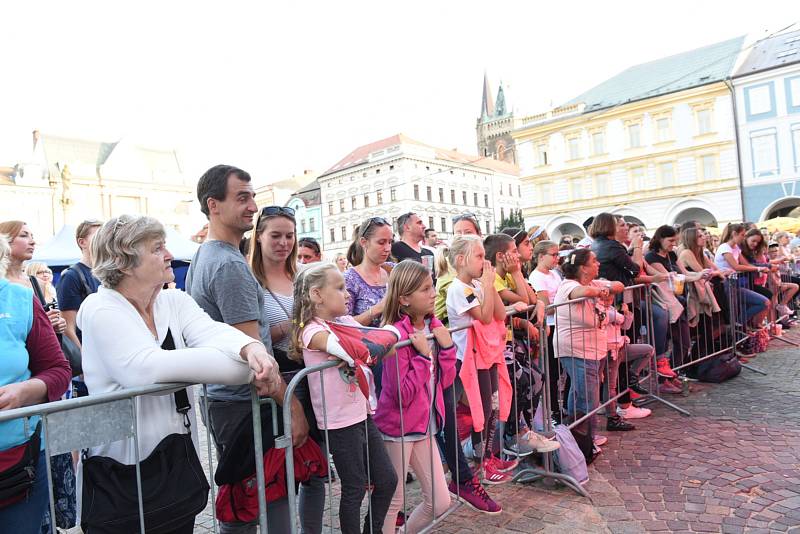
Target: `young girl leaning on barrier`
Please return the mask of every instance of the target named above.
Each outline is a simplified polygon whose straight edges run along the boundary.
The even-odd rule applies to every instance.
[[[505,461],[499,458],[500,446],[495,430],[500,412],[500,377],[502,373],[506,396],[511,392],[501,346],[499,359],[476,350],[468,352],[468,331],[463,329],[452,334],[457,351],[457,369],[467,397],[470,401],[470,410],[475,422],[476,416],[484,422],[474,427],[483,429],[472,433],[474,457],[482,466],[484,483],[499,484],[510,481],[511,477],[508,473],[516,467],[518,461]],[[487,328],[498,325],[504,331],[505,308],[494,286],[495,271],[490,262],[486,261],[484,248],[479,236],[458,236],[451,245],[448,259],[456,272],[456,276],[448,289],[446,302],[450,328],[477,327],[482,325]],[[507,413],[510,402],[504,406]]]
[[[397,349],[396,354],[385,358],[383,367],[382,388],[375,417],[375,423],[383,435],[385,445],[399,480],[405,480],[410,465],[419,480],[424,500],[412,512],[405,524],[407,532],[415,534],[448,509],[450,499],[442,464],[434,436],[443,427],[445,419],[443,391],[453,383],[455,376],[455,348],[449,332],[433,314],[435,291],[429,270],[421,263],[405,259],[394,268],[389,279],[383,318],[385,327],[397,330],[400,342],[410,340],[412,344]],[[395,517],[404,500],[404,487],[398,484],[386,517],[383,534],[395,533]],[[430,333],[434,336],[433,340],[425,339]]]
[[[313,408],[320,430],[327,430],[328,446],[342,486],[339,514],[342,533],[357,534],[361,532],[360,506],[368,487],[372,486],[369,522],[371,526],[364,531],[379,532],[383,527],[384,520],[397,483],[397,478],[383,443],[382,437],[372,420],[368,400],[348,376],[346,369],[341,366],[309,374],[308,379]],[[334,264],[318,263],[299,274],[295,282],[292,343],[290,353],[293,358],[302,359],[307,367],[340,359],[353,365],[353,360],[345,351],[326,323],[360,326],[352,317],[346,315],[348,294],[342,274]]]

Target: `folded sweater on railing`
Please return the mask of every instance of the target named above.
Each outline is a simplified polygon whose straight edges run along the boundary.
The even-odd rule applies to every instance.
[[[505,348],[506,340],[506,327],[504,321],[494,321],[487,325],[476,319],[467,331],[467,342],[461,369],[459,375],[465,390],[469,403],[472,415],[473,427],[476,432],[483,430],[484,420],[480,390],[478,382],[478,370],[488,369],[497,364],[498,376],[498,393],[500,410],[499,417],[501,421],[507,421],[511,406],[512,388],[503,353]]]

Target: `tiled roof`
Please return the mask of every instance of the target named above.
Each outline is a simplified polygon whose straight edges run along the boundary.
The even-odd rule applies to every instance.
[[[753,47],[733,77],[739,77],[800,62],[800,30],[777,35],[759,42]]]
[[[402,145],[411,145],[425,148],[434,151],[436,159],[442,160],[447,162],[480,167],[497,172],[512,175],[519,175],[519,169],[514,165],[487,157],[466,154],[456,151],[434,147],[410,138],[403,134],[398,134],[388,138],[358,147],[322,174],[323,176],[359,165],[368,162],[371,154],[393,147],[402,149]]]
[[[744,36],[735,38],[671,56],[631,67],[571,100],[566,105],[585,103],[585,113],[594,111],[708,84],[723,80],[730,75],[743,44]]]

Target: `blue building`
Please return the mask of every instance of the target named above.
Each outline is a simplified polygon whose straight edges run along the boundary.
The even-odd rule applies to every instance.
[[[293,193],[287,202],[287,206],[295,209],[295,217],[297,224],[297,238],[309,237],[313,238],[322,245],[323,241],[322,226],[322,216],[320,186],[318,180],[314,180],[313,182]]]

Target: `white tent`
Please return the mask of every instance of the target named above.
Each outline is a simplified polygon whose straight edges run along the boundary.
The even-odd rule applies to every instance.
[[[56,235],[44,245],[36,247],[32,260],[44,262],[51,267],[69,266],[79,261],[81,256],[81,252],[76,242],[75,235],[76,227],[71,225],[64,225]]]
[[[75,235],[76,227],[71,225],[65,225],[52,239],[42,246],[37,246],[32,261],[41,261],[52,267],[68,266],[80,261],[81,252],[76,242]],[[167,239],[166,246],[177,261],[190,261],[200,245],[181,235],[171,227],[165,227]]]

